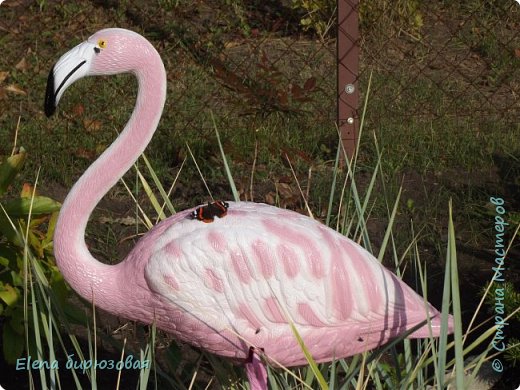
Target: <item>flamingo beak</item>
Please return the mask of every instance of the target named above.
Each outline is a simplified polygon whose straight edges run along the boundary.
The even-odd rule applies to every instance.
[[[44,110],[47,117],[53,115],[60,99],[64,91],[73,83],[83,77],[87,76],[94,56],[99,52],[99,48],[95,45],[89,42],[83,42],[66,53],[60,58],[50,71],[47,82],[45,97]]]

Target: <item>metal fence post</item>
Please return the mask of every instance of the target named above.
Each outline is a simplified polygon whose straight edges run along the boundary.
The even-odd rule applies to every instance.
[[[359,124],[358,106],[359,98],[359,31],[358,18],[359,0],[338,0],[337,5],[337,115],[338,113],[337,121],[342,142],[348,157],[353,156],[356,147]]]

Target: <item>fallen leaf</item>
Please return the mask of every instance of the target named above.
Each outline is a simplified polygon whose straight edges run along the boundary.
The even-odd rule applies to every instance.
[[[292,84],[290,88],[291,89],[291,93],[294,99],[298,99],[302,97],[304,92],[303,91],[301,87],[300,87],[296,84]]]
[[[265,204],[266,203],[272,205],[274,205],[275,204],[276,194],[272,192],[268,192],[264,197]]]
[[[0,71],[0,83],[1,83],[9,76],[9,72],[5,71]]]
[[[280,105],[285,106],[289,105],[288,104],[288,93],[285,91],[279,91],[278,94],[278,100],[280,104]]]
[[[14,94],[26,95],[26,92],[24,91],[18,86],[14,84],[11,84],[4,88],[4,89],[9,92],[16,93]]]
[[[241,43],[239,42],[233,41],[229,41],[223,44],[225,49],[230,49],[237,46],[240,46]]]
[[[312,77],[307,80],[306,81],[304,85],[304,89],[308,91],[312,91],[315,89],[316,85],[316,79],[313,77]]]
[[[132,226],[136,224],[136,220],[135,217],[132,217],[128,216],[126,217],[119,218],[103,217],[99,217],[98,221],[103,224],[119,224],[127,226]]]
[[[277,188],[281,198],[283,199],[287,199],[292,197],[293,195],[293,191],[290,185],[285,183],[278,183],[277,186]]]
[[[75,150],[74,155],[79,158],[87,159],[88,160],[92,160],[95,156],[96,155],[94,151],[92,150],[88,150],[83,148],[79,148]]]
[[[25,58],[24,56],[15,66],[15,69],[19,70],[23,72],[27,70],[29,67]]]
[[[21,6],[19,5],[23,5],[24,1],[22,0],[11,0],[5,4],[8,7],[15,8]]]
[[[293,177],[288,175],[283,175],[278,177],[278,183],[285,183],[287,184],[292,183],[293,179]],[[284,154],[287,155],[287,153]]]
[[[85,109],[83,105],[81,104],[77,104],[72,110],[73,114],[78,117],[83,116]]]
[[[520,58],[520,48],[516,48],[518,49],[515,49],[515,56],[518,58]]]
[[[22,189],[20,196],[23,198],[31,198],[33,194],[34,188],[30,183],[24,183]],[[37,193],[35,193],[35,196],[37,196]]]
[[[98,120],[94,120],[86,119],[82,121],[86,131],[90,133],[96,132],[100,130],[102,125],[102,122]]]

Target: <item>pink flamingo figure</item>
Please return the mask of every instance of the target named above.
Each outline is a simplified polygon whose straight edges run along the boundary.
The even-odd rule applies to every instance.
[[[90,166],[73,187],[63,204],[55,232],[54,247],[57,264],[67,282],[84,298],[110,313],[147,324],[156,323],[157,327],[192,345],[245,363],[252,389],[267,389],[266,370],[261,358],[276,365],[292,366],[305,365],[307,361],[290,327],[292,321],[315,360],[321,362],[350,356],[376,347],[430,318],[431,328],[424,326],[415,331],[410,337],[438,336],[441,328],[440,314],[364,249],[344,236],[312,219],[290,211],[251,202],[230,202],[226,216],[207,224],[189,217],[194,209],[180,212],[157,225],[143,236],[125,260],[115,265],[103,264],[93,257],[85,244],[84,235],[89,216],[99,201],[132,165],[148,144],[157,127],[166,98],[166,73],[159,54],[147,40],[135,32],[122,29],[103,29],[61,57],[50,72],[46,91],[45,114],[52,115],[66,88],[84,76],[131,72],[138,78],[138,93],[135,108],[123,131],[111,146]]]

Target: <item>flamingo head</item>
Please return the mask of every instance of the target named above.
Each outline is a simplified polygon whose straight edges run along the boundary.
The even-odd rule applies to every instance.
[[[150,51],[155,51],[152,45],[142,36],[132,31],[118,28],[110,28],[99,31],[63,55],[56,63],[50,71],[47,82],[44,108],[45,114],[49,117],[53,114],[60,99],[66,89],[76,81],[83,77],[93,75],[109,75],[128,72],[137,73],[141,70],[146,68],[146,62],[149,57]]]

